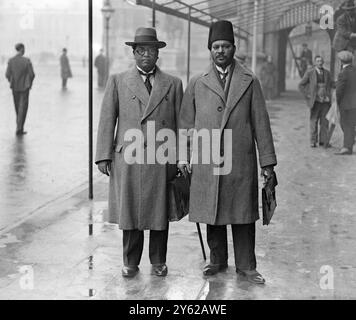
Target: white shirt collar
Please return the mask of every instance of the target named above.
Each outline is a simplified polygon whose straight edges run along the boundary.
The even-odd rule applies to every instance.
[[[141,72],[145,74],[148,74],[153,73],[154,69],[155,71],[155,66],[148,72],[146,72],[136,65],[136,68]]]
[[[225,70],[219,66],[217,65],[215,65],[217,69],[220,73],[224,74],[229,72],[231,67],[231,64],[227,66]]]
[[[349,63],[347,64],[343,64],[342,68],[344,69],[345,68],[350,65],[352,64]]]

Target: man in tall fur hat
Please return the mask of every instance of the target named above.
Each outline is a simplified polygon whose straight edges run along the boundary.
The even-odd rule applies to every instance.
[[[226,140],[226,144],[232,147],[225,149],[225,136],[223,146],[220,141],[219,155],[224,163],[232,162],[231,172],[224,174],[215,174],[215,164],[188,163],[191,157],[184,158],[180,156],[178,167],[183,172],[192,172],[190,195],[190,204],[189,221],[207,224],[207,240],[210,250],[210,263],[204,267],[203,274],[207,276],[214,275],[228,267],[227,225],[231,225],[233,238],[236,271],[249,281],[261,285],[266,281],[256,269],[255,242],[255,222],[259,219],[258,190],[258,177],[256,144],[259,152],[259,163],[267,180],[273,176],[273,168],[277,163],[269,119],[260,83],[253,73],[240,65],[233,57],[236,49],[232,24],[228,21],[219,21],[212,24],[209,32],[208,47],[213,61],[207,71],[191,79],[184,95],[179,120],[179,127],[183,129],[208,130],[217,129],[225,135],[228,129],[231,134]],[[202,143],[197,148],[191,147],[190,152],[197,152],[199,158],[211,150],[204,150]]]

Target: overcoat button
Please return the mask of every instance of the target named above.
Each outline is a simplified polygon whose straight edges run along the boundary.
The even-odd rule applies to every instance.
[[[132,99],[135,99],[137,97],[134,95],[133,94]]]
[[[217,109],[220,113],[223,109],[220,105]]]
[[[144,148],[147,148],[147,144],[148,143],[144,142]]]
[[[163,120],[161,121],[162,125],[165,125],[167,123],[165,122],[167,121]]]
[[[169,98],[167,94],[165,97],[165,99],[168,101]]]

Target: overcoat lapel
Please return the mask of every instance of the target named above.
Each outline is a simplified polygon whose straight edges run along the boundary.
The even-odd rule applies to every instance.
[[[235,61],[235,67],[232,76],[230,84],[226,106],[223,116],[221,127],[221,130],[223,130],[227,122],[232,111],[236,106],[242,96],[250,85],[252,81],[252,74],[245,70]]]
[[[142,116],[141,122],[143,121],[155,110],[162,100],[166,95],[169,90],[171,85],[172,85],[171,81],[164,75],[158,67],[156,67],[157,69],[156,71],[154,83],[152,89],[151,94],[149,97],[148,103],[144,111],[143,118]],[[146,91],[148,91],[147,90],[144,85],[143,85]]]
[[[220,96],[220,98],[224,101],[225,105],[226,103],[225,93],[222,87],[213,68],[214,68],[213,63],[207,73],[206,72],[203,78],[202,77],[202,82],[210,89]]]
[[[140,100],[143,105],[147,105],[147,104],[149,100],[149,95],[146,87],[145,86],[141,76],[140,75],[136,67],[134,67],[129,73],[127,80],[127,85],[128,87],[136,97]]]

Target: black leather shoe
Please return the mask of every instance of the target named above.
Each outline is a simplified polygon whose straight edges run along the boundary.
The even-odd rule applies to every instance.
[[[256,270],[244,270],[236,269],[236,272],[240,275],[244,277],[248,282],[261,285],[261,284],[265,284],[265,280],[260,273]]]
[[[168,270],[168,268],[166,264],[160,264],[156,265],[152,265],[152,274],[162,277],[167,276]]]
[[[338,152],[334,154],[337,155],[351,155],[352,153],[352,151],[347,148],[343,148]]]
[[[136,266],[124,266],[122,269],[122,276],[125,277],[131,278],[132,277],[137,276],[135,275],[139,272],[139,268]]]
[[[203,273],[206,277],[207,276],[215,275],[215,274],[228,268],[228,265],[226,264],[208,264],[204,267],[203,272]]]
[[[317,147],[316,143],[311,143],[310,146],[312,148],[316,148]]]

